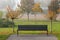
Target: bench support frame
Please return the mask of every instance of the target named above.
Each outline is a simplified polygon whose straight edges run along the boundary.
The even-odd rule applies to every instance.
[[[22,26],[24,25],[19,25],[17,30],[17,36],[18,36],[19,32],[20,31],[23,30],[23,31],[35,31],[35,30],[27,30],[25,29],[25,30],[22,29],[20,28],[19,27],[22,27],[23,28]],[[41,26],[42,27],[42,26],[46,26],[44,27],[45,29],[44,30],[42,29],[41,30],[37,30],[37,31],[47,31],[47,35],[48,35],[48,28],[47,28],[47,25],[43,25]],[[28,25],[29,27],[30,25]],[[34,25],[31,25],[34,26]],[[26,27],[27,25],[25,27]],[[39,26],[37,25],[37,26]],[[46,27],[46,28],[45,28]]]

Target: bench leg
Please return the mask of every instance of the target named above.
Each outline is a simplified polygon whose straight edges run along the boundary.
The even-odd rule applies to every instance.
[[[18,35],[18,29],[17,31],[17,37]]]

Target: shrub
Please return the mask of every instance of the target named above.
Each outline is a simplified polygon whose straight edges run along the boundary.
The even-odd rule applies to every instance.
[[[13,27],[11,26],[15,24],[13,22],[6,19],[0,19],[0,27]]]

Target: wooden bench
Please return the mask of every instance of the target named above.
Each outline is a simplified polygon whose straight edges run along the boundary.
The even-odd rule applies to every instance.
[[[48,29],[47,25],[18,25],[17,34],[18,36],[18,31],[22,31],[20,30],[27,31],[47,31],[47,36],[48,34]]]

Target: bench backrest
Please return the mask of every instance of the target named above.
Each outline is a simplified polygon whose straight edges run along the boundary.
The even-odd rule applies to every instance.
[[[18,25],[18,30],[34,30],[32,31],[37,30],[48,30],[47,27],[47,25]]]

